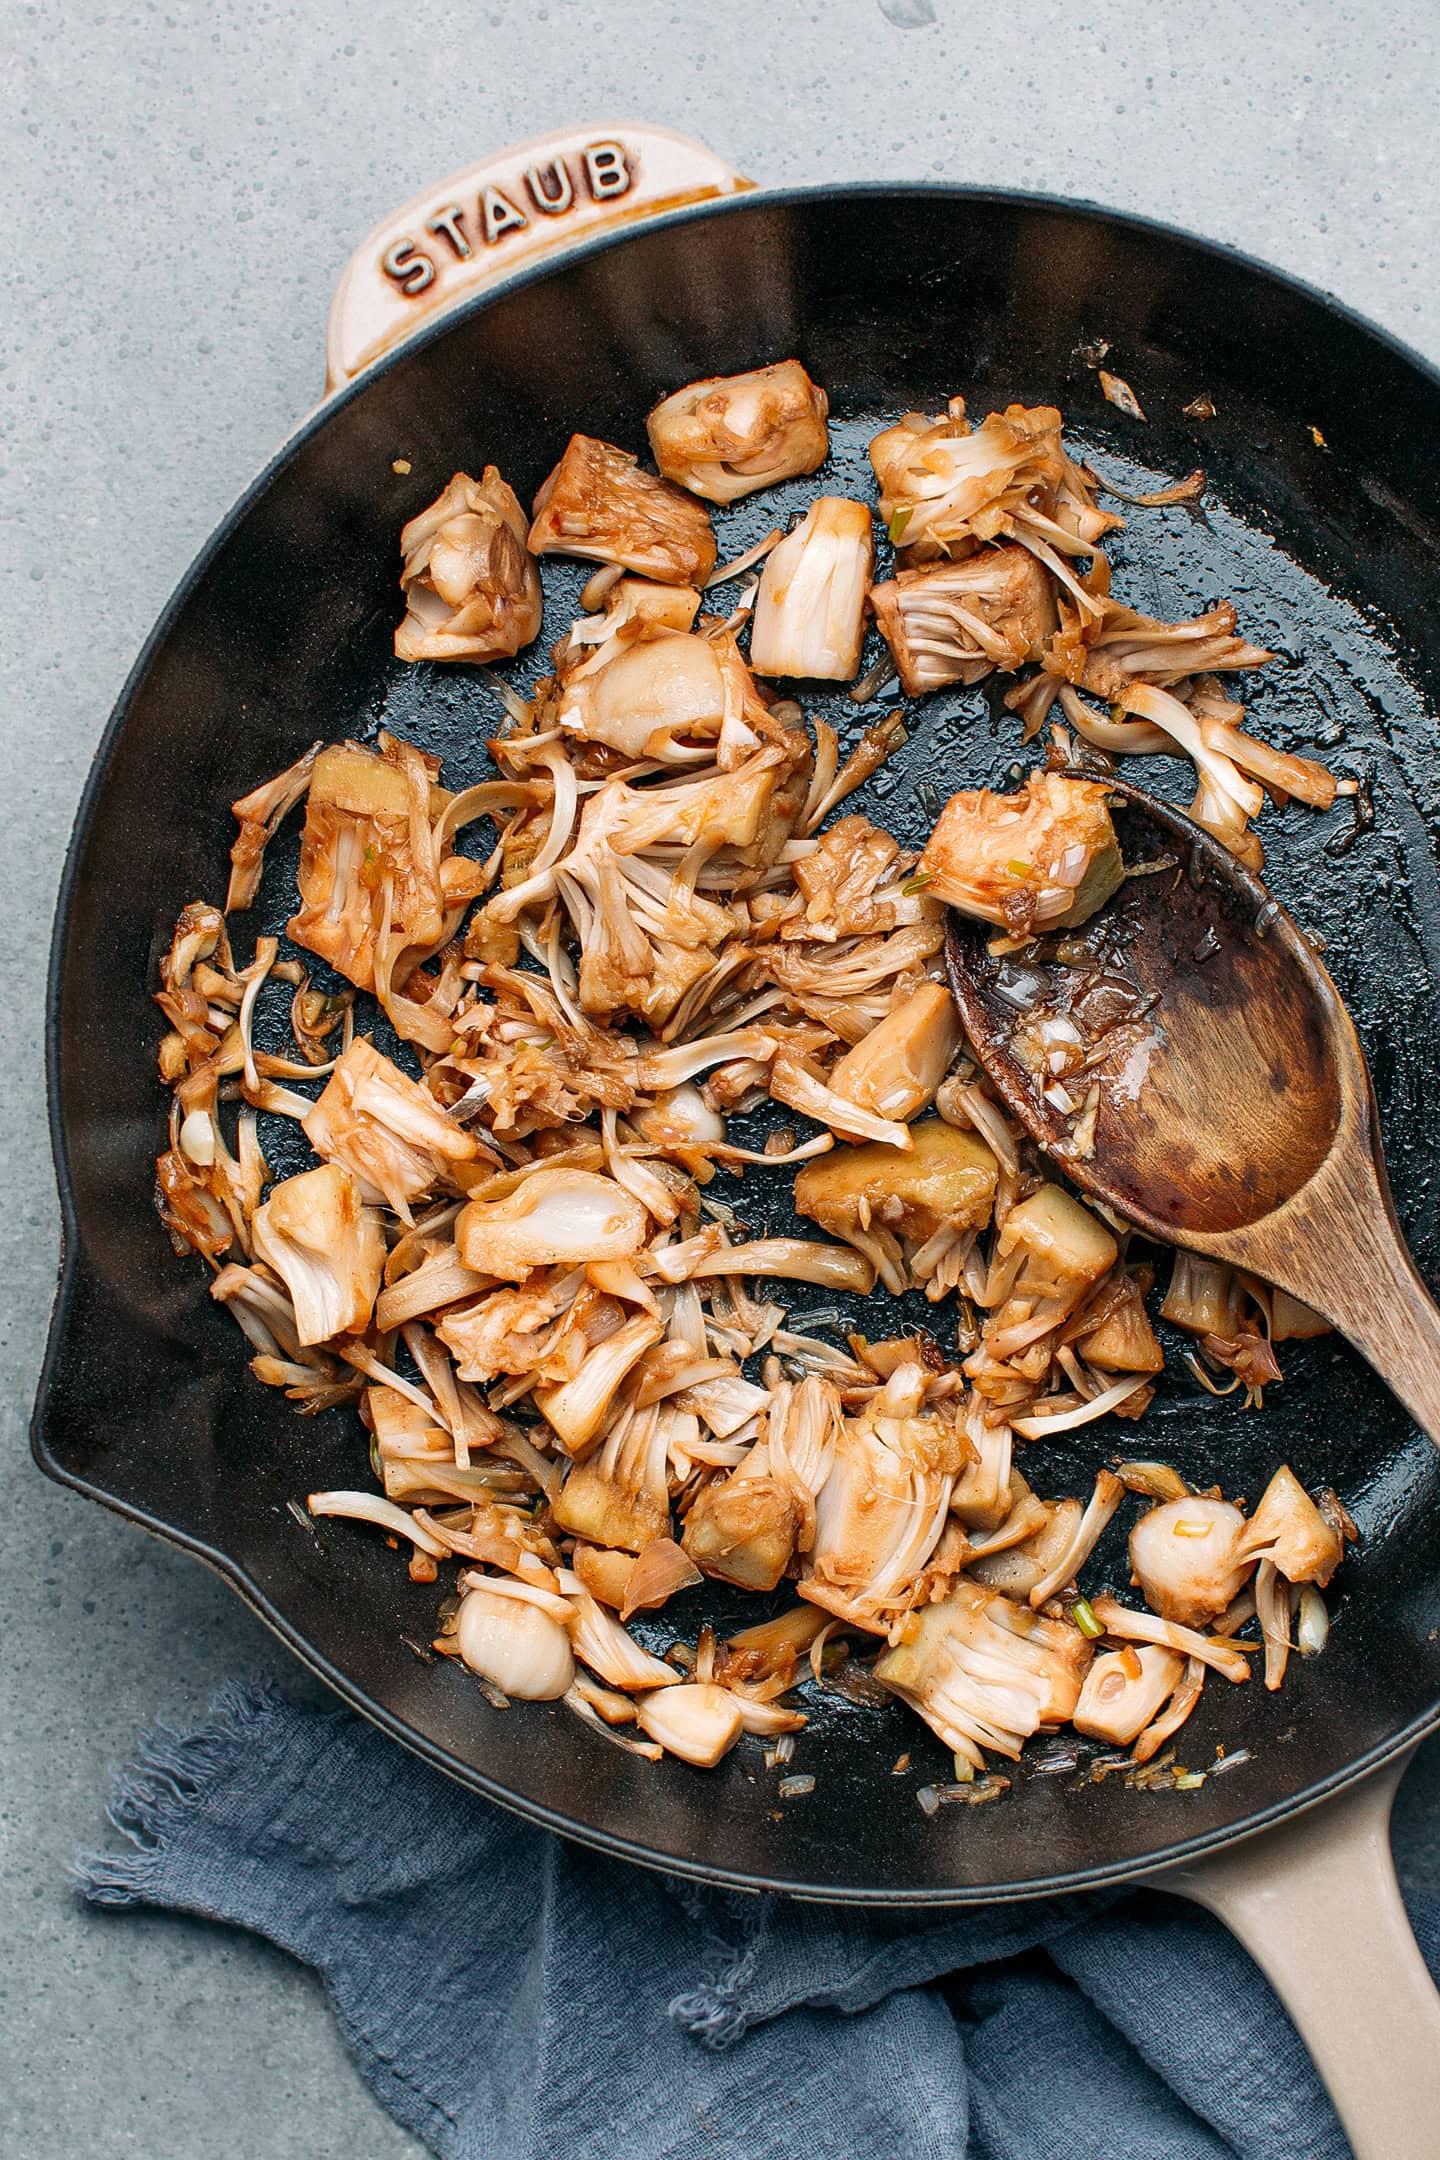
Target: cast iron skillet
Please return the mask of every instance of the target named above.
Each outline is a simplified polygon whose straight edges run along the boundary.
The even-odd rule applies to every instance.
[[[421,1660],[436,1605],[373,1533],[349,1523],[300,1528],[286,1504],[311,1487],[366,1483],[363,1434],[344,1412],[306,1423],[247,1374],[241,1337],[206,1297],[203,1270],[171,1255],[150,1207],[150,1166],[162,1127],[152,969],[182,903],[224,894],[229,801],[320,736],[367,735],[383,722],[443,753],[450,785],[479,777],[495,707],[470,670],[407,669],[393,659],[398,529],[456,470],[493,457],[526,500],[574,427],[638,449],[647,407],[680,382],[796,353],[830,393],[836,424],[835,492],[865,483],[864,446],[877,421],[962,388],[977,415],[1015,399],[1061,404],[1075,437],[1112,476],[1210,474],[1205,510],[1136,511],[1115,552],[1117,590],[1140,606],[1171,616],[1233,594],[1247,631],[1285,654],[1252,692],[1261,730],[1373,783],[1375,827],[1340,854],[1347,813],[1269,815],[1264,826],[1274,890],[1318,933],[1369,1050],[1400,1217],[1431,1282],[1440,1263],[1433,1153],[1440,1098],[1440,882],[1432,836],[1440,789],[1434,722],[1440,631],[1431,602],[1440,519],[1440,385],[1420,360],[1320,295],[1221,249],[1089,207],[942,187],[868,187],[735,196],[602,240],[447,313],[313,413],[226,519],[170,603],[126,684],[91,773],[65,869],[47,1014],[52,1128],[64,1216],[64,1264],[33,1430],[43,1470],[206,1559],[340,1695],[434,1764],[525,1816],[615,1854],[711,1881],[865,1904],[954,1904],[1105,1885],[1217,1848],[1338,1790],[1440,1724],[1440,1461],[1365,1366],[1334,1339],[1288,1349],[1285,1384],[1253,1415],[1171,1379],[1133,1443],[1252,1500],[1277,1462],[1340,1488],[1361,1527],[1323,1660],[1293,1662],[1282,1698],[1213,1681],[1184,1741],[1187,1761],[1247,1746],[1253,1760],[1190,1795],[1154,1796],[1027,1775],[1001,1803],[923,1818],[913,1791],[946,1763],[908,1712],[830,1705],[800,1743],[815,1792],[785,1805],[748,1746],[712,1774],[636,1761],[590,1733],[560,1704],[493,1712],[461,1671]],[[910,745],[860,803],[915,837],[953,786],[1005,778],[1019,742],[980,692],[937,694],[914,709]],[[1094,1463],[1133,1439],[1116,1428],[1024,1466],[1041,1489],[1087,1490]],[[1145,405],[1145,427],[1106,404],[1092,364],[1098,339]],[[722,557],[777,520],[774,498],[720,515]],[[275,848],[256,927],[284,915],[294,840]],[[805,700],[853,732],[858,718],[842,694]]]

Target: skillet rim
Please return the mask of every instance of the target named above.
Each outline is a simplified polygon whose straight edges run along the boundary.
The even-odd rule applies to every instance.
[[[452,305],[304,414],[223,516],[180,578],[127,673],[97,744],[75,812],[57,893],[46,979],[44,1025],[47,1119],[62,1224],[58,1279],[30,1424],[31,1454],[43,1474],[200,1560],[223,1579],[292,1653],[346,1703],[427,1763],[523,1819],[611,1857],[685,1879],[810,1901],[883,1909],[955,1907],[1019,1902],[1134,1883],[1227,1847],[1316,1807],[1440,1729],[1440,1702],[1346,1765],[1235,1822],[1174,1841],[1139,1861],[1106,1863],[1025,1881],[945,1886],[907,1892],[803,1883],[667,1856],[516,1794],[410,1726],[317,1651],[267,1598],[234,1557],[60,1465],[46,1433],[51,1392],[69,1340],[72,1310],[83,1267],[81,1237],[60,1108],[60,1023],[63,975],[80,861],[128,708],[195,590],[278,475],[338,413],[407,358],[512,294],[648,235],[704,221],[828,202],[915,199],[1053,213],[1141,235],[1248,272],[1322,310],[1403,362],[1435,393],[1440,393],[1440,367],[1330,292],[1231,245],[1191,233],[1183,227],[1081,198],[930,181],[840,182],[757,190],[690,206],[584,242]]]

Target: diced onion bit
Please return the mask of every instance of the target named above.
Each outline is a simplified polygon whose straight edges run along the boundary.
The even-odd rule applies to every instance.
[[[1098,379],[1106,400],[1132,418],[1143,421],[1146,417],[1132,388],[1126,380],[1101,368],[1098,372]]]
[[[844,460],[829,480],[828,395],[796,357],[678,386],[648,416],[652,472],[625,445],[561,435],[529,516],[496,466],[458,473],[400,531],[394,651],[407,664],[469,664],[446,695],[488,740],[493,769],[453,789],[437,755],[392,732],[307,746],[236,800],[226,905],[187,904],[158,963],[159,1072],[172,1100],[153,1190],[162,1226],[245,1336],[252,1375],[306,1415],[360,1413],[370,1478],[285,1503],[321,1561],[402,1565],[428,1613],[401,1641],[496,1708],[562,1702],[580,1779],[597,1737],[637,1759],[713,1768],[746,1736],[738,1778],[762,1755],[781,1801],[802,1803],[825,1772],[792,1769],[818,1690],[836,1717],[903,1702],[944,1748],[944,1782],[916,1770],[921,1813],[991,1803],[1010,1788],[995,1763],[1074,1771],[1082,1736],[1109,1749],[1082,1776],[1188,1792],[1247,1756],[1188,1771],[1173,1748],[1211,1670],[1239,1683],[1260,1649],[1267,1688],[1328,1642],[1327,1588],[1357,1528],[1337,1495],[1276,1468],[1253,1510],[1137,1450],[1079,1496],[1031,1488],[1028,1445],[1144,1416],[1165,1364],[1145,1247],[1063,1181],[1103,1141],[1118,1053],[1143,1046],[1150,1003],[1126,987],[1103,911],[1176,860],[1123,861],[1112,813],[1117,758],[1182,753],[1195,767],[1194,816],[1253,869],[1267,800],[1346,806],[1341,850],[1374,822],[1369,786],[1256,736],[1232,686],[1274,657],[1247,637],[1229,600],[1175,623],[1146,616],[1112,589],[1110,496],[1144,514],[1202,496],[1203,473],[1140,489],[1104,482],[1070,450],[1054,406],[904,413],[869,442],[873,488]],[[1286,1344],[1324,1332],[1318,1314],[1228,1265],[1177,1252],[1162,1309],[1201,1388],[1260,1406]],[[1049,726],[1049,752],[1004,784],[943,794],[904,763],[909,702],[995,678],[1027,741]],[[1060,1129],[1046,1169],[972,1052],[944,976],[948,907],[985,922],[1016,1055]],[[782,1609],[717,1641],[717,1583],[776,1598]],[[911,796],[929,834],[919,853],[879,823],[887,794]],[[1112,404],[1144,417],[1099,339],[1082,351]],[[502,674],[559,607],[546,664]],[[292,813],[300,830],[295,874],[265,855]],[[1105,1595],[1126,1541],[1140,1604]],[[834,684],[832,725],[785,682]],[[737,533],[723,507],[785,484]],[[236,936],[256,903],[287,935]],[[854,710],[898,684],[905,708]],[[1210,981],[1211,938],[1188,941]]]
[[[1301,1586],[1295,1628],[1295,1646],[1302,1656],[1317,1656],[1325,1649],[1329,1639],[1330,1621],[1324,1598],[1314,1585],[1308,1583]]]

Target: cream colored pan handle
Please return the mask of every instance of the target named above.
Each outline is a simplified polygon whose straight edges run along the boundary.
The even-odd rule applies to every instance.
[[[1342,1795],[1201,1861],[1158,1872],[1150,1878],[1154,1886],[1184,1895],[1215,1913],[1253,1955],[1284,2003],[1315,2061],[1358,2160],[1435,2160],[1440,2151],[1440,1998],[1421,1957],[1401,1900],[1390,1849],[1389,1824],[1394,1795],[1411,1757],[1408,1753]]]
[[[435,315],[488,285],[603,232],[691,204],[741,192],[754,186],[714,153],[686,136],[647,123],[626,123],[569,127],[529,140],[468,167],[417,197],[374,229],[346,265],[332,302],[327,329],[327,391],[337,389]]]

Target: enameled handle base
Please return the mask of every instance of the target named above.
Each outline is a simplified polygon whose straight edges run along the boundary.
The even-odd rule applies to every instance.
[[[1394,1794],[1411,1757],[1408,1753],[1339,1796],[1231,1848],[1151,1877],[1154,1886],[1184,1895],[1216,1914],[1254,1956],[1284,2003],[1316,2063],[1358,2160],[1433,2160],[1440,2151],[1440,1997],[1422,1960],[1400,1896],[1390,1849],[1389,1822]]]

